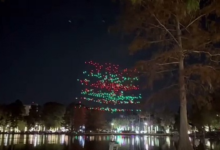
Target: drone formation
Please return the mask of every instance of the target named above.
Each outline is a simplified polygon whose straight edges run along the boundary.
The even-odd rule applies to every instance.
[[[141,94],[137,94],[138,90],[139,90],[139,86],[135,85],[136,82],[138,82],[138,77],[134,77],[134,74],[138,73],[136,69],[132,70],[126,69],[120,70],[119,65],[115,65],[110,63],[101,64],[91,61],[87,62],[84,63],[89,66],[90,70],[88,71],[84,71],[83,74],[85,78],[81,80],[77,79],[84,88],[85,89],[81,91],[81,100],[85,100],[87,101],[94,102],[102,104],[111,104],[115,105],[122,104],[138,104],[141,102],[139,101],[142,97]],[[135,111],[139,111],[141,110],[127,109],[123,109],[104,107],[90,107],[89,109],[95,110],[115,112]]]

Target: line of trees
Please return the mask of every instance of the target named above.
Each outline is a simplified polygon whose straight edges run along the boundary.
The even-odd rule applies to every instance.
[[[131,130],[131,126],[135,124],[139,124],[139,119],[141,120],[141,124],[147,123],[148,126],[152,125],[153,127],[158,126],[160,129],[160,131],[167,131],[165,132],[174,131],[178,131],[179,133],[180,127],[180,109],[176,112],[171,111],[168,107],[164,107],[156,110],[154,109],[148,109],[147,111],[143,111],[138,115],[133,117],[131,116],[121,118],[116,118],[112,120],[113,125],[114,123],[114,128],[127,127]],[[198,101],[194,101],[194,103],[188,109],[188,114],[187,114],[189,122],[188,126],[190,127],[189,130],[194,132],[195,128],[199,133],[203,133],[206,131],[220,131],[220,107],[219,109],[220,102],[219,100],[220,96],[220,92],[216,90],[216,94],[210,94],[214,97],[212,99],[206,106],[198,104],[194,104]],[[127,131],[127,128],[122,129]]]
[[[220,94],[219,87],[217,91],[216,89],[215,92],[211,93],[208,94],[210,98],[206,98],[209,100],[206,103],[206,105],[202,105],[200,104],[200,100],[199,98],[193,101],[192,105],[191,110],[189,113],[189,117],[188,117],[190,121],[199,131],[204,132],[206,126],[207,128],[208,126],[208,130],[211,131],[214,129],[216,129],[220,130],[220,109],[219,107],[220,103],[219,98],[220,100]]]
[[[77,131],[84,126],[86,130],[93,130],[102,129],[107,127],[107,123],[105,119],[105,115],[104,112],[96,111],[87,109],[83,106],[78,104],[72,103],[67,106],[67,107],[60,103],[54,102],[48,102],[41,106],[34,104],[24,106],[21,100],[16,100],[15,102],[8,104],[4,104],[0,105],[0,124],[1,132],[10,131],[15,132],[17,128],[19,132],[20,131],[26,131],[24,130],[31,131],[29,130],[46,131],[52,129],[58,131],[62,128],[68,129],[68,131]]]

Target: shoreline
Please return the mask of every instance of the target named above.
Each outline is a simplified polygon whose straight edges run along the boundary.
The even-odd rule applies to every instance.
[[[160,137],[164,137],[179,138],[179,134],[165,133],[167,134],[147,133],[77,133],[79,134],[73,133],[69,133],[63,132],[57,133],[39,132],[34,132],[24,133],[26,132],[20,133],[11,133],[13,132],[7,133],[6,132],[4,133],[0,132],[0,136],[9,135],[9,136],[20,135],[27,135],[27,137],[31,135],[33,136],[40,135],[44,136],[51,135],[65,135],[70,137],[77,136],[112,136],[110,135],[119,136],[143,136]],[[214,139],[212,138],[216,139],[216,138],[220,140],[220,134],[216,135],[218,136],[209,135],[205,135],[206,139],[207,138]],[[189,137],[194,138],[202,138],[204,135],[200,134],[196,134],[196,136],[192,134],[189,134]]]
[[[37,132],[33,133],[35,132],[31,133],[11,133],[13,132],[8,133],[4,132],[6,133],[0,133],[0,135],[7,134],[16,135],[14,134],[27,135],[60,135],[75,136],[94,136],[98,135],[96,136],[104,135],[102,136],[113,135],[126,135],[133,136],[131,135],[137,136],[138,134],[138,136],[142,135],[157,136],[174,136],[171,134],[164,134],[148,133],[77,133],[79,134],[73,133],[65,133],[67,132],[59,133],[35,133]]]

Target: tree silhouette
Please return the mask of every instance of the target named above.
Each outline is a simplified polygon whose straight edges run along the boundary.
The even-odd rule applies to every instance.
[[[90,110],[89,112],[88,110],[87,117],[86,126],[86,130],[94,130],[103,129],[103,126],[104,128],[106,124],[105,115],[104,117],[104,112],[99,111],[95,110]]]
[[[16,101],[8,105],[9,113],[10,122],[10,126],[14,129],[18,126],[18,122],[21,120],[23,120],[23,116],[25,112],[23,103],[19,100],[16,100]]]
[[[64,116],[64,123],[66,127],[68,127],[71,132],[72,132],[74,128],[73,124],[74,126],[74,119],[75,105],[77,104],[73,103],[70,103],[66,108],[66,110]]]
[[[52,102],[49,102],[45,103],[42,109],[42,115],[41,113],[42,119],[42,121],[45,126],[47,129],[61,127],[63,121],[63,117],[65,112],[65,108],[64,105],[60,104],[61,103]]]
[[[30,110],[29,111],[29,115],[25,117],[28,129],[32,128],[30,127],[36,127],[34,126],[42,124],[41,119],[41,110],[39,105],[33,103],[31,106]]]
[[[85,126],[86,122],[87,109],[82,107],[78,107],[76,106],[75,110],[74,108],[73,123],[74,128],[77,132],[79,130],[81,126]]]
[[[71,103],[66,107],[66,111],[64,117],[64,122],[67,127],[68,127],[71,132],[74,130],[77,131],[81,128],[79,127],[85,126],[86,122],[87,109],[80,104]]]
[[[207,105],[203,105],[201,107],[198,100],[194,100],[192,106],[191,111],[189,117],[190,115],[190,121],[196,126],[198,130],[202,131],[203,128],[204,130],[204,126],[208,126],[210,131],[213,128],[219,128],[220,119],[219,118],[220,110],[218,106],[220,105],[219,96],[219,85],[216,85],[218,86],[212,85],[215,86],[215,87],[212,93],[211,93],[208,95],[212,98],[208,101],[207,100]]]
[[[147,50],[147,54],[146,57],[142,55],[143,60],[137,63],[137,66],[141,73],[147,77],[147,81],[148,87],[152,87],[156,80],[166,79],[169,82],[167,87],[163,87],[159,92],[161,95],[162,91],[167,90],[161,100],[167,99],[166,94],[175,92],[179,96],[175,98],[180,100],[180,134],[178,150],[192,150],[187,131],[188,130],[187,109],[187,100],[196,99],[200,101],[199,105],[207,105],[208,94],[212,89],[212,84],[219,81],[219,50],[216,46],[216,43],[220,41],[220,27],[216,19],[219,14],[220,16],[220,3],[215,0],[205,1],[209,3],[201,3],[204,1],[194,0],[129,0],[131,1],[124,0],[122,4],[123,11],[118,19],[118,25],[116,29],[118,29],[129,35],[128,40],[132,39],[129,49],[132,54],[139,52],[142,50]],[[157,99],[157,94],[150,96],[151,101]]]
[[[8,127],[6,126],[10,124],[10,120],[9,116],[10,112],[8,106],[8,105],[3,104],[1,105],[0,106],[0,124],[3,128],[3,133],[5,130],[5,128]]]

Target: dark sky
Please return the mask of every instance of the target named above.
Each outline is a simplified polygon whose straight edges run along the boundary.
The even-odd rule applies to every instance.
[[[7,0],[0,4],[0,67],[0,102],[5,103],[11,102],[17,99],[21,100],[26,104],[32,102],[43,103],[47,101],[55,101],[67,104],[73,101],[79,94],[80,87],[76,80],[81,75],[84,68],[84,61],[91,60],[105,62],[114,62],[126,65],[127,57],[123,55],[118,51],[125,48],[120,39],[113,35],[108,33],[107,28],[114,23],[119,8],[109,0]]]

